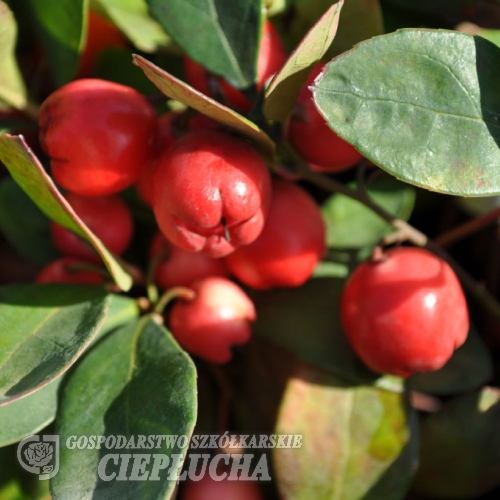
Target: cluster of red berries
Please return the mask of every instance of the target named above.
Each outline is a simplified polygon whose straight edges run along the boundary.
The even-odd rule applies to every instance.
[[[39,119],[41,145],[50,158],[52,176],[68,193],[65,197],[75,212],[112,253],[120,255],[127,249],[133,234],[132,214],[117,193],[133,185],[153,211],[160,231],[151,244],[150,259],[157,262],[155,278],[160,288],[189,287],[193,293],[189,300],[177,301],[170,312],[170,329],[184,348],[217,364],[229,361],[232,346],[249,341],[250,325],[257,313],[251,300],[229,275],[245,285],[259,290],[300,286],[309,279],[325,251],[325,227],[319,207],[309,193],[298,185],[272,176],[257,150],[248,141],[225,130],[208,118],[173,112],[158,117],[146,99],[132,88],[94,78],[72,81],[54,92],[42,105]],[[341,303],[343,325],[354,349],[368,366],[378,372],[406,376],[417,371],[435,370],[443,365],[468,334],[468,314],[462,290],[452,270],[440,258],[420,249],[398,248],[387,252],[379,261],[363,263],[350,278]],[[323,67],[315,66],[299,97],[285,134],[312,169],[329,173],[352,167],[363,158],[357,151],[330,130],[314,105],[309,87]],[[48,266],[39,275],[37,282],[57,281],[94,283],[103,282],[105,274],[88,268],[100,263],[96,252],[77,236],[53,222],[52,239],[64,257]],[[284,63],[286,55],[277,34],[267,21],[259,59],[258,88]],[[186,58],[186,74],[191,85],[211,94],[210,75],[200,66]],[[250,104],[243,94],[216,77],[222,98],[234,107],[248,111]]]

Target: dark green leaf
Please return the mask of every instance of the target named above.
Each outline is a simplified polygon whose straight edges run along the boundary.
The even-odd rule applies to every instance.
[[[201,64],[214,74],[221,76],[236,88],[247,88],[256,82],[257,70],[257,61],[265,11],[262,0],[194,0],[187,2],[183,0],[146,0],[152,12],[168,33],[186,52],[190,57]]]
[[[270,137],[256,125],[236,112],[197,91],[188,85],[144,58],[136,55],[133,62],[142,69],[146,75],[165,95],[190,107],[229,127],[230,127],[247,136],[254,141],[256,145],[268,159],[273,158],[274,144]]]
[[[97,0],[98,3],[108,16],[126,35],[139,50],[147,52],[153,52],[161,46],[169,44],[169,38],[158,23],[149,15],[147,5],[144,0]]]
[[[410,380],[411,388],[418,391],[439,395],[446,395],[457,394],[476,389],[489,381],[493,375],[493,364],[490,353],[474,327],[471,327],[466,341],[453,355],[446,365],[438,371],[418,374],[413,375]]]
[[[322,205],[322,211],[327,229],[327,243],[330,248],[359,248],[369,245],[374,245],[385,235],[394,231],[391,226],[363,204],[353,199],[340,194],[334,194]],[[369,195],[377,204],[396,217],[401,219],[408,220],[414,207],[416,193],[414,188],[398,181],[392,177],[385,175],[377,178],[371,183],[368,189]]]
[[[333,278],[316,278],[309,280],[303,287],[292,289],[278,289],[267,292],[256,292],[251,295],[257,310],[257,320],[253,328],[255,333],[291,351],[301,359],[315,366],[327,370],[355,383],[371,383],[397,391],[402,391],[401,379],[394,377],[381,377],[368,370],[361,362],[351,348],[343,331],[340,321],[339,303],[345,280]]]
[[[297,97],[311,70],[313,65],[323,57],[336,35],[340,12],[345,0],[341,0],[329,9],[314,25],[288,59],[284,65],[273,78],[266,91],[263,109],[266,118],[270,120],[284,121],[292,109]]]
[[[100,255],[114,280],[122,290],[127,291],[132,287],[132,279],[97,237],[90,231],[76,214],[61,194],[36,157],[21,136],[11,136],[3,133],[0,137],[0,159],[5,165],[16,182],[35,203],[47,216],[86,240],[93,246]]]
[[[115,329],[123,326],[138,318],[140,313],[138,305],[136,300],[132,298],[120,295],[110,294],[109,299],[109,308],[104,321],[95,339],[100,338]]]
[[[279,413],[276,430],[278,434],[297,434],[302,436],[302,446],[298,448],[273,449],[279,490],[282,496],[290,500],[355,500],[401,500],[407,491],[416,468],[418,449],[418,429],[416,416],[407,403],[405,395],[364,386],[352,386],[336,376],[303,365],[288,384]]]
[[[427,417],[423,422],[421,429],[420,465],[414,484],[415,489],[433,498],[476,498],[500,484],[500,456],[498,452],[500,448],[500,390],[487,387],[481,391],[462,395],[448,401],[440,411]]]
[[[63,393],[57,431],[61,438],[60,471],[52,480],[51,489],[55,498],[83,498],[106,499],[113,498],[160,499],[169,498],[176,482],[166,478],[169,467],[159,470],[159,480],[130,481],[104,481],[96,475],[100,461],[107,454],[120,452],[115,449],[68,449],[65,444],[69,436],[124,436],[127,440],[133,436],[136,442],[138,436],[177,435],[191,435],[196,417],[196,374],[194,364],[173,339],[170,333],[148,316],[141,320],[114,332],[97,344],[78,366],[69,379]],[[169,448],[163,439],[160,446],[149,450],[134,446],[121,452],[145,454],[150,459],[145,472],[150,473],[154,459],[153,454],[164,454],[174,462],[173,454],[183,454],[187,451],[176,446]],[[110,461],[105,469],[107,474],[118,473],[119,466]]]
[[[64,285],[26,285],[0,287],[0,323],[2,327],[0,334],[0,405],[21,398],[46,385],[63,373],[71,366],[87,347],[103,322],[109,306],[109,299],[106,291],[100,287]]]
[[[55,419],[57,410],[57,397],[58,389],[63,377],[62,376],[41,389],[21,399],[0,407],[0,447],[17,442],[29,435],[37,433],[49,424]]]
[[[14,16],[6,4],[0,0],[0,103],[5,103],[22,110],[26,105],[27,99],[25,86],[15,57],[15,49],[17,37],[17,25]]]
[[[38,264],[43,265],[55,259],[57,255],[50,238],[49,221],[33,202],[13,180],[7,177],[0,182],[0,229],[7,240],[22,256]]]
[[[37,33],[41,41],[56,83],[59,86],[69,82],[73,77],[77,68],[84,37],[84,16],[85,0],[60,0],[56,2],[44,0],[29,0]]]
[[[500,193],[500,179],[498,175],[500,131],[500,100],[497,92],[500,82],[500,48],[480,37],[473,37],[456,32],[412,29],[374,38],[358,45],[353,50],[329,62],[326,72],[314,83],[313,94],[318,108],[334,131],[357,148],[362,154],[393,175],[409,183],[443,193],[476,196]]]
[[[378,0],[348,0],[342,10],[338,31],[334,41],[329,48],[325,58],[329,59],[352,48],[357,43],[383,33],[383,22],[381,9]],[[292,41],[295,46],[308,30],[325,11],[333,4],[335,0],[294,0],[295,14],[289,28]]]

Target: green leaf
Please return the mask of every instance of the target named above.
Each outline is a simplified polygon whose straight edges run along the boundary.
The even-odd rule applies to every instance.
[[[149,15],[147,5],[144,0],[97,0],[96,2],[106,13],[114,23],[132,42],[139,50],[146,52],[153,52],[162,46],[169,44],[170,40],[159,24]]]
[[[322,212],[327,228],[327,246],[334,248],[359,248],[375,244],[384,236],[394,230],[391,226],[363,204],[353,199],[340,194],[334,194],[322,205]],[[372,200],[398,219],[408,220],[413,210],[416,194],[415,189],[387,175],[383,175],[375,179],[368,187],[368,194]],[[355,185],[349,186],[355,189]]]
[[[236,112],[199,92],[188,85],[144,58],[135,54],[134,59],[134,63],[142,69],[146,75],[158,88],[163,93],[167,96],[188,106],[229,127],[234,129],[252,139],[267,159],[271,161],[274,151],[274,143],[270,137],[256,125]]]
[[[57,395],[59,387],[63,377],[59,378],[33,393],[21,399],[0,407],[0,447],[17,442],[29,435],[34,434],[40,431],[48,425],[55,419],[57,410]]]
[[[125,325],[131,322],[139,317],[140,311],[136,300],[130,297],[113,294],[109,294],[109,308],[104,321],[94,341],[101,338],[112,331]]]
[[[10,172],[14,180],[45,214],[50,218],[89,242],[99,254],[117,285],[124,291],[128,291],[132,285],[132,279],[123,268],[115,257],[111,254],[97,237],[90,231],[76,214],[61,194],[36,157],[21,136],[11,136],[3,133],[0,137],[0,159]]]
[[[329,59],[350,49],[359,42],[384,33],[381,7],[378,0],[348,0],[342,10],[338,31],[334,41],[328,49],[325,59]],[[335,0],[294,0],[295,14],[289,28],[290,36],[293,46],[297,44],[308,30],[325,11],[333,4]]]
[[[60,0],[56,2],[44,0],[29,0],[34,20],[37,34],[42,44],[55,81],[58,86],[68,83],[73,77],[78,66],[79,56],[84,40],[84,11],[86,7],[86,0]]]
[[[187,2],[183,0],[146,0],[152,12],[167,32],[185,51],[193,59],[201,64],[211,72],[221,76],[236,88],[247,88],[256,82],[257,72],[257,62],[265,12],[263,0],[194,0]]]
[[[19,399],[48,384],[67,370],[89,345],[104,320],[109,304],[107,292],[101,286],[43,285],[6,286],[0,288],[0,323],[2,327],[0,334],[0,405]]]
[[[500,435],[498,423],[500,419],[500,391],[495,388],[486,387],[480,391],[455,397],[447,402],[440,411],[427,417],[422,423],[421,432],[420,466],[414,484],[415,490],[433,498],[477,498],[500,484]]]
[[[329,8],[318,20],[290,56],[283,66],[273,78],[266,91],[263,107],[264,114],[268,120],[284,121],[292,109],[297,97],[313,66],[323,57],[336,35],[340,12],[345,0],[341,0]]]
[[[22,256],[38,264],[43,265],[55,259],[58,255],[51,241],[48,220],[33,202],[11,178],[7,177],[0,181],[0,229],[7,240]]]
[[[327,71],[315,81],[313,92],[316,105],[333,130],[353,145],[365,156],[393,175],[409,183],[442,193],[476,196],[500,193],[500,179],[498,175],[500,131],[500,102],[497,91],[500,80],[500,49],[484,39],[449,31],[419,30],[407,29],[363,42],[347,53],[331,61],[327,66]]]
[[[23,109],[27,103],[26,89],[15,56],[15,49],[17,38],[17,26],[16,21],[10,9],[4,2],[0,0],[0,101],[19,109]]]
[[[169,498],[175,486],[175,480],[167,480],[167,473],[175,459],[174,454],[185,454],[186,450],[176,446],[168,447],[163,439],[160,446],[149,450],[134,446],[124,450],[108,449],[104,446],[99,449],[70,449],[65,445],[69,436],[124,436],[127,440],[133,436],[136,442],[138,436],[177,435],[190,436],[196,419],[196,372],[192,362],[167,331],[150,317],[146,317],[113,333],[95,346],[76,368],[64,389],[56,429],[61,438],[60,470],[51,483],[52,494],[57,498],[123,498],[160,499]],[[100,460],[105,456],[112,453],[147,454],[146,472],[149,476],[155,459],[154,454],[163,455],[170,459],[168,468],[158,470],[160,480],[129,481],[105,481],[97,475]],[[106,474],[118,473],[119,466],[109,461],[106,468]]]
[[[402,381],[398,377],[382,376],[373,373],[364,366],[350,346],[341,326],[339,304],[345,280],[336,278],[316,278],[310,280],[301,288],[277,289],[266,292],[250,292],[257,311],[257,320],[253,327],[255,333],[287,349],[304,361],[356,383],[374,384],[397,392],[402,390]]]
[[[407,403],[405,395],[363,386],[352,386],[336,376],[303,365],[289,381],[278,416],[276,433],[302,435],[302,444],[300,448],[277,448],[273,450],[279,490],[283,498],[290,500],[355,500],[400,500],[404,497],[416,468],[418,449],[418,428],[416,416]]]
[[[450,360],[439,371],[415,374],[409,380],[412,389],[422,392],[440,395],[449,395],[462,393],[476,389],[489,381],[493,376],[493,362],[489,351],[474,327],[471,327],[466,341],[460,348],[456,350]]]

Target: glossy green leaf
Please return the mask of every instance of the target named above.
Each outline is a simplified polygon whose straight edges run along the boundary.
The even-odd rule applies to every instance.
[[[497,174],[500,161],[500,102],[497,91],[500,80],[500,49],[484,39],[450,31],[408,29],[362,42],[351,51],[333,60],[315,83],[313,93],[316,105],[334,131],[357,148],[362,154],[393,175],[409,183],[442,193],[476,196],[500,193],[500,178]]]
[[[17,442],[29,435],[37,433],[48,425],[55,419],[57,410],[57,396],[59,387],[63,377],[59,378],[33,393],[23,398],[6,405],[0,407],[0,447]]]
[[[363,386],[352,386],[337,376],[303,365],[288,383],[277,420],[276,434],[298,434],[302,436],[301,448],[273,449],[278,486],[282,497],[291,500],[401,500],[407,491],[416,468],[418,449],[418,429],[416,416],[407,403],[405,395]]]
[[[352,48],[356,43],[384,33],[381,7],[378,0],[347,0],[342,10],[338,31],[334,41],[328,49],[325,59],[329,59]],[[289,28],[291,41],[296,45],[308,30],[325,11],[333,4],[336,0],[294,0],[295,14]]]
[[[54,285],[41,285],[7,286],[0,288],[0,323],[2,327],[0,334],[0,405],[16,400],[48,384],[68,369],[87,347],[103,322],[109,306],[108,294],[103,288],[94,286]]]
[[[144,58],[135,54],[134,59],[134,63],[142,69],[146,75],[158,88],[163,93],[167,96],[186,105],[231,128],[247,136],[254,141],[256,145],[268,159],[272,158],[274,150],[274,143],[269,136],[256,125],[231,109],[206,96]]]
[[[158,447],[147,449],[137,446],[137,436],[179,435],[190,436],[196,419],[196,372],[193,363],[173,339],[169,332],[148,316],[141,320],[114,332],[97,344],[75,369],[64,388],[56,430],[61,439],[60,472],[52,479],[51,488],[54,498],[115,498],[160,499],[169,498],[175,486],[175,480],[167,480],[169,469],[175,461],[174,454],[185,454],[186,450],[176,446],[168,447],[164,439]],[[158,480],[122,481],[114,479],[105,481],[97,475],[99,463],[106,455],[115,453],[146,454],[145,473],[150,476],[156,455],[162,455],[169,460],[168,466],[158,470]],[[70,449],[65,445],[69,436],[124,436],[128,441],[133,435],[135,443],[124,450],[108,449],[104,446],[99,449]],[[105,468],[106,474],[118,474],[120,465],[109,461]]]
[[[140,314],[140,311],[136,300],[126,296],[111,294],[109,296],[109,308],[104,321],[97,336],[99,338],[117,328],[121,327],[138,318]]]
[[[10,9],[4,2],[0,0],[0,101],[20,109],[24,108],[27,102],[26,89],[15,56],[15,49],[17,37],[17,26],[16,21]]]
[[[114,280],[122,290],[127,291],[132,287],[132,279],[119,263],[96,236],[90,231],[76,214],[61,194],[36,157],[21,136],[12,136],[4,133],[0,138],[0,159],[9,170],[13,178],[25,192],[48,217],[88,241],[100,255]]]
[[[271,81],[266,91],[263,109],[266,118],[270,120],[284,121],[292,109],[298,95],[312,68],[325,54],[336,35],[339,21],[339,16],[345,0],[341,0],[326,11],[324,15],[319,18]]]
[[[369,245],[374,245],[384,236],[394,230],[391,226],[363,204],[353,199],[340,194],[334,194],[322,205],[322,213],[327,227],[327,246],[334,248],[359,248]],[[392,177],[385,175],[377,178],[369,185],[368,193],[374,202],[399,219],[408,220],[414,207],[416,193],[414,188],[398,181]],[[355,188],[355,184],[350,186]]]
[[[55,259],[58,255],[50,239],[49,222],[47,218],[24,192],[11,178],[7,177],[0,182],[0,230],[9,243],[24,257],[38,264],[43,265]]]
[[[159,23],[150,16],[146,2],[143,0],[97,0],[96,2],[106,13],[112,21],[117,25],[139,50],[147,52],[153,52],[160,47],[169,44],[169,38],[163,30]]]
[[[183,0],[146,0],[152,12],[167,32],[185,51],[193,59],[201,64],[211,72],[221,76],[236,88],[247,88],[256,82],[257,70],[257,61],[265,11],[262,0],[194,0],[187,2]]]
[[[343,331],[340,321],[339,303],[345,280],[333,278],[317,278],[309,280],[303,287],[290,289],[278,289],[266,292],[255,292],[251,294],[257,310],[257,320],[253,327],[255,333],[287,349],[304,361],[338,375],[354,383],[374,384],[396,391],[402,391],[402,380],[396,377],[381,377],[366,368],[352,350]]]
[[[458,396],[447,402],[440,411],[427,417],[422,423],[421,434],[420,466],[414,484],[416,490],[432,498],[455,499],[476,498],[500,484],[500,429],[498,423],[500,419],[500,390],[487,387],[481,391]]]
[[[471,327],[466,342],[457,350],[443,368],[434,372],[421,373],[413,375],[409,380],[412,389],[422,392],[440,395],[447,395],[458,394],[477,389],[488,382],[493,376],[493,362],[489,351],[474,327]]]
[[[57,1],[37,0],[28,0],[30,4],[37,34],[42,44],[55,81],[58,86],[68,83],[73,77],[78,66],[79,56],[84,40],[84,13],[86,0],[61,0]]]

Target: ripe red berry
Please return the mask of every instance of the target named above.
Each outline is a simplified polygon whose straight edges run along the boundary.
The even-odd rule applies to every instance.
[[[317,264],[325,254],[325,226],[319,207],[311,196],[298,185],[276,178],[273,182],[273,191],[271,204],[264,228],[261,234],[253,243],[239,248],[225,259],[231,273],[243,283],[257,289],[267,289],[275,287],[292,287],[299,286],[309,279]]]
[[[77,74],[79,78],[91,76],[94,70],[96,61],[100,53],[105,49],[111,47],[123,47],[127,45],[127,40],[117,27],[110,21],[96,12],[90,9],[88,12],[88,24],[84,48],[81,54]]]
[[[85,284],[99,284],[104,283],[105,279],[103,275],[97,272],[85,268],[86,262],[72,257],[64,257],[56,260],[44,267],[36,277],[35,282],[39,284],[46,283],[62,283]]]
[[[121,255],[127,248],[132,238],[133,230],[133,221],[127,205],[117,196],[113,196],[98,198],[87,198],[69,194],[65,197],[76,213],[93,233],[101,240],[108,250],[117,255]],[[100,262],[100,257],[88,243],[75,234],[55,222],[51,222],[51,236],[54,244],[61,254],[69,256],[79,257],[94,262]]]
[[[222,100],[230,106],[245,111],[249,111],[251,107],[251,103],[243,93],[233,87],[221,78],[212,76],[200,65],[188,57],[184,57],[184,69],[186,81],[193,87],[206,95],[216,98],[217,97],[211,89],[209,82],[210,78],[216,79],[221,95]],[[257,89],[261,90],[268,79],[281,68],[287,57],[283,44],[277,31],[267,19],[264,24],[261,44],[258,57],[257,78]]]
[[[400,247],[387,250],[379,261],[364,261],[351,275],[345,287],[341,301],[341,317],[345,332],[354,350],[368,367],[379,373],[388,373],[406,377],[414,373],[437,370],[445,364],[456,349],[465,341],[469,327],[469,319],[466,301],[460,284],[452,269],[444,260],[424,249],[409,247]]]
[[[182,490],[182,500],[262,500],[263,497],[256,483],[248,481],[231,481],[227,479],[219,480],[212,479],[208,473],[207,473],[198,481],[187,481]]]
[[[158,233],[152,242],[150,254],[152,256],[156,255],[164,246],[165,256],[159,263],[156,269],[155,276],[155,280],[159,287],[163,289],[168,289],[177,286],[189,287],[194,280],[211,277],[229,277],[229,272],[223,259],[215,259],[198,252],[189,252],[167,242],[161,233]]]
[[[255,149],[246,142],[231,135],[215,130],[195,130],[183,136],[159,159],[154,175],[155,188],[153,209],[160,229],[167,239],[181,248],[191,251],[201,251],[212,257],[221,257],[230,253],[239,246],[248,244],[257,238],[263,227],[271,196],[270,176],[265,164]]]
[[[187,120],[186,123],[178,123],[183,121],[185,117],[179,111],[172,111],[163,114],[158,117],[157,126],[157,131],[152,151],[152,159],[144,169],[135,187],[140,197],[147,205],[152,206],[153,202],[153,198],[154,172],[158,159],[172,146],[174,142],[188,131],[192,130],[210,128],[219,128],[219,124],[215,121],[200,113],[197,114]]]
[[[83,196],[103,196],[115,193],[133,184],[149,161],[156,128],[156,118],[154,110],[144,97],[132,88],[111,82],[97,79],[81,79],[67,84],[52,93],[42,104],[39,115],[40,141],[43,149],[51,157],[51,171],[56,181],[70,192]]]
[[[360,162],[363,157],[354,147],[345,141],[329,128],[325,120],[320,114],[315,106],[309,87],[323,69],[323,62],[315,66],[300,93],[297,102],[297,111],[290,121],[288,132],[288,137],[292,145],[313,170],[321,172],[338,172],[349,168]]]
[[[247,343],[252,333],[249,322],[256,320],[256,312],[252,302],[239,286],[225,278],[217,277],[211,277],[196,281],[189,286],[196,294],[194,299],[190,301],[180,300],[175,303],[171,311],[169,326],[174,336],[182,347],[188,351],[214,363],[226,363],[232,358],[231,346]]]

